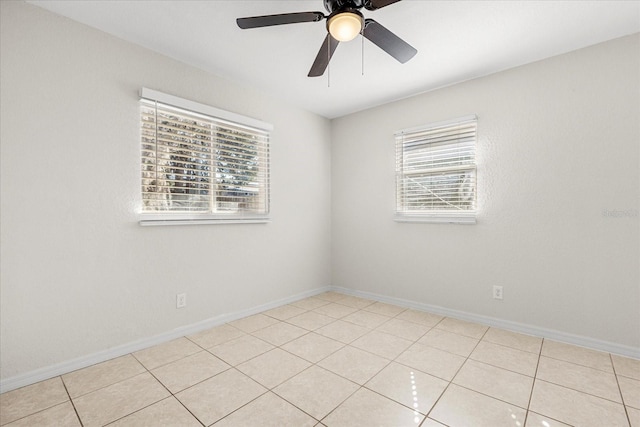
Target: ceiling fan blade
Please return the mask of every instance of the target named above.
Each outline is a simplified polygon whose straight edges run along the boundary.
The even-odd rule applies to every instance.
[[[367,10],[371,10],[371,11],[379,9],[400,1],[402,0],[365,0],[364,5],[364,6]]]
[[[328,33],[321,47],[309,72],[308,77],[317,77],[323,75],[329,63],[329,62],[339,43],[339,41],[335,39]]]
[[[400,62],[405,63],[416,55],[417,50],[373,19],[365,19],[365,27],[363,31],[363,36],[372,42]]]
[[[316,22],[325,18],[325,15],[321,12],[300,12],[296,13],[292,13],[272,15],[238,18],[236,21],[238,26],[242,29],[247,29],[295,23],[312,22]]]

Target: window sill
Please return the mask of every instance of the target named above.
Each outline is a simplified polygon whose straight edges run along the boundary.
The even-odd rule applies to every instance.
[[[227,218],[213,219],[209,218],[191,219],[173,219],[169,218],[161,219],[156,218],[150,219],[139,219],[139,226],[165,226],[188,225],[212,225],[235,224],[262,224],[271,222],[269,218]]]
[[[420,223],[441,223],[462,224],[471,225],[476,224],[476,212],[464,213],[466,214],[444,213],[418,214],[396,214],[394,220],[397,222]]]

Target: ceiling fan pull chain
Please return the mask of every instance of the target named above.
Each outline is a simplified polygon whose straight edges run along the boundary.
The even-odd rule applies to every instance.
[[[364,34],[363,36],[364,29],[363,29],[360,34],[361,34],[361,42],[362,40],[361,47],[362,66],[362,74],[360,75],[364,76],[364,61],[365,63],[364,54]]]
[[[328,86],[326,87],[330,88],[330,75],[331,75],[330,71],[331,65],[330,67],[331,51],[331,44],[332,40],[330,34],[329,37],[327,45],[327,82]]]

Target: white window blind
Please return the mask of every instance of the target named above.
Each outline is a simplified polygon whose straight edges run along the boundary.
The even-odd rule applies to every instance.
[[[140,104],[141,135],[142,221],[180,221],[185,222],[203,220],[248,220],[267,219],[269,211],[269,139],[271,126],[253,119],[147,89],[143,89]]]
[[[476,203],[476,169],[475,154],[477,118],[473,115],[461,118],[397,132],[395,136],[396,150],[396,219],[400,221],[421,221],[475,223]]]

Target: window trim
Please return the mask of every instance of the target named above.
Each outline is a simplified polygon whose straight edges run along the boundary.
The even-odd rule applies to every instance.
[[[398,211],[398,180],[401,172],[398,168],[396,156],[396,168],[395,174],[396,180],[395,195],[396,199],[394,217],[394,222],[405,223],[442,223],[465,224],[476,224],[478,211],[477,202],[477,162],[474,153],[474,163],[473,168],[476,172],[476,180],[474,192],[475,202],[475,209],[464,211],[452,211],[438,210],[418,212],[404,213]],[[416,133],[440,127],[450,126],[471,121],[476,121],[476,132],[474,145],[477,145],[477,115],[473,114],[447,120],[434,122],[424,125],[401,130],[394,133],[395,155],[398,156],[398,138],[408,134]],[[470,168],[462,166],[460,170]]]
[[[182,212],[142,212],[142,199],[140,199],[140,207],[138,213],[138,223],[143,226],[218,224],[245,224],[270,223],[270,208],[265,214],[255,214],[250,212],[233,214],[198,213]],[[271,134],[273,130],[273,125],[256,119],[220,109],[144,87],[139,91],[139,100],[144,100],[157,102],[198,114],[209,116],[222,122],[226,122],[237,127],[245,127]],[[269,179],[267,182],[266,197],[270,198]],[[267,162],[270,163],[269,155],[267,151]],[[270,169],[270,164],[266,168]]]

